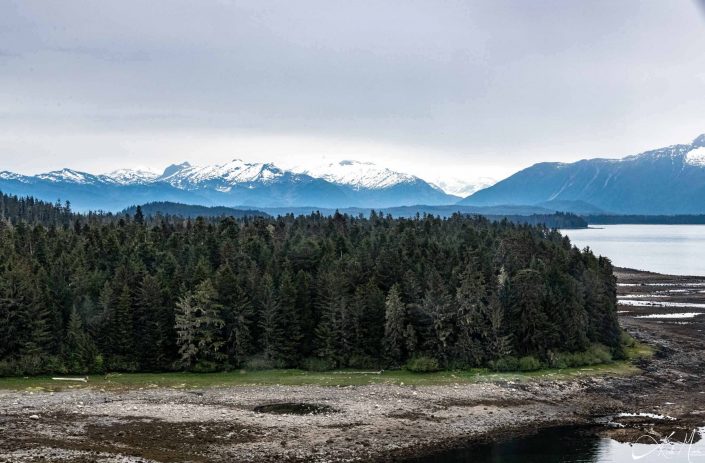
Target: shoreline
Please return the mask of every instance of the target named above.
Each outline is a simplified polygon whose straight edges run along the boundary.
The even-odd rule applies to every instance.
[[[637,361],[641,372],[627,376],[611,374],[564,379],[538,379],[432,385],[377,384],[350,386],[232,386],[196,389],[157,387],[110,390],[67,388],[60,392],[0,391],[0,436],[0,461],[103,462],[319,461],[324,462],[364,461],[381,462],[417,459],[445,450],[524,435],[553,426],[595,424],[597,418],[623,412],[660,414],[677,418],[665,423],[643,417],[621,419],[625,429],[604,429],[604,435],[629,441],[630,431],[662,433],[675,428],[682,429],[705,425],[705,388],[701,376],[705,368],[704,322],[696,318],[688,325],[666,320],[633,318],[637,315],[663,308],[625,307],[630,314],[620,314],[621,325],[636,338],[656,348],[654,357]],[[615,268],[619,281],[620,297],[636,292],[647,296],[657,291],[678,291],[693,284],[705,283],[705,278],[672,276]],[[253,412],[255,406],[281,402],[324,404],[336,411],[328,414],[282,415]],[[669,297],[679,301],[700,302],[705,294],[674,292]]]

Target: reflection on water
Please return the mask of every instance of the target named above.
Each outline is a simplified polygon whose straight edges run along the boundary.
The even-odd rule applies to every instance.
[[[562,230],[563,234],[568,235],[573,243],[580,248],[588,246],[597,254],[608,256],[615,265],[667,274],[682,275],[705,275],[705,225],[601,225],[594,228],[575,230]]]
[[[544,430],[534,435],[494,443],[478,445],[470,448],[447,451],[436,455],[410,460],[411,463],[619,463],[635,461],[646,463],[666,462],[679,463],[705,463],[705,445],[702,440],[693,444],[671,443],[654,444],[651,438],[640,438],[636,444],[620,443],[611,439],[595,436],[594,429],[575,427],[563,427]]]

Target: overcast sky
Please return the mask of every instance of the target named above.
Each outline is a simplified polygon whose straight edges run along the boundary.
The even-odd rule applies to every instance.
[[[0,169],[34,173],[67,166],[98,173],[121,167],[143,166],[158,170],[172,162],[212,163],[237,158],[297,165],[351,158],[372,161],[435,180],[441,177],[471,179],[483,176],[501,178],[540,160],[570,161],[588,157],[626,155],[669,144],[687,142],[705,131],[705,14],[697,0],[607,0],[601,1],[531,0],[368,0],[73,1],[0,0]]]

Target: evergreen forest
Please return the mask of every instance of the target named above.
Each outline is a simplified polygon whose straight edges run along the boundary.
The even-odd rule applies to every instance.
[[[322,214],[185,219],[173,216],[146,216],[139,207],[132,215],[75,214],[68,204],[52,204],[0,194],[0,375],[77,374],[111,371],[216,371],[241,368],[415,368],[419,370],[478,367],[531,369],[533,365],[564,366],[583,352],[614,359],[623,355],[616,313],[616,282],[610,260],[576,248],[558,232],[539,225],[519,224],[457,214],[445,219],[432,216],[396,219],[373,212],[368,217]]]

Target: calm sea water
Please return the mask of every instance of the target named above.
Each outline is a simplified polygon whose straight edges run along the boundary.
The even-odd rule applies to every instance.
[[[588,246],[597,254],[608,256],[615,265],[637,269],[677,275],[705,275],[705,225],[606,225],[580,230],[562,230],[563,233],[569,236],[574,244],[581,248]]]
[[[597,437],[590,430],[574,427],[566,427],[544,430],[534,435],[495,443],[480,445],[471,448],[448,451],[433,456],[410,460],[410,463],[624,463],[637,461],[641,463],[705,463],[705,445],[695,437],[693,444],[671,443],[654,444],[649,439],[640,439],[636,444],[620,443],[611,439]]]

